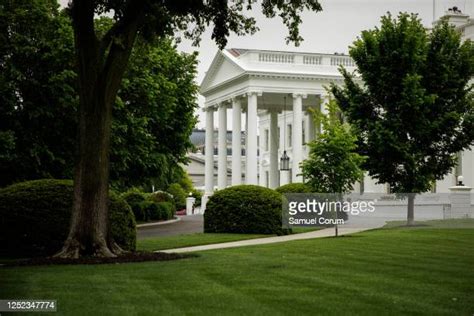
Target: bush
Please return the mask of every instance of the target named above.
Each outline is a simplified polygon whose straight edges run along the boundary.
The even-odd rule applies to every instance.
[[[312,192],[311,187],[304,183],[291,183],[279,187],[275,189],[278,192],[282,194],[287,193],[310,193]]]
[[[271,189],[252,185],[240,185],[217,191],[208,201],[204,215],[204,231],[207,233],[245,233],[268,234],[281,234],[286,232],[282,228],[281,218],[282,200],[281,194]]]
[[[158,207],[156,202],[149,200],[145,200],[140,204],[140,208],[143,215],[143,217],[142,221],[159,220],[161,220],[160,210]]]
[[[147,218],[154,221],[165,220],[174,219],[175,209],[174,204],[169,202],[160,202],[158,203],[151,200],[147,200],[142,203],[142,207],[143,211],[147,214]]]
[[[60,250],[68,234],[70,222],[73,198],[73,183],[69,180],[61,180],[47,179],[31,181],[15,184],[0,190],[0,232],[1,256],[49,256]],[[111,193],[109,205],[109,215],[112,238],[125,250],[135,250],[136,236],[136,227],[133,214],[127,202]]]
[[[145,210],[143,207],[145,205],[143,204],[147,199],[148,198],[147,194],[137,190],[138,189],[132,189],[122,194],[121,196],[130,206],[137,221],[148,221],[149,219],[149,215]]]
[[[163,209],[166,215],[166,218],[164,219],[173,219],[175,215],[176,209],[173,203],[167,202],[161,202],[157,205]]]
[[[170,193],[162,191],[156,191],[150,194],[149,193],[149,198],[154,201],[158,203],[161,202],[170,202],[174,203],[173,195],[170,194]]]
[[[171,194],[173,197],[176,209],[180,210],[186,207],[186,199],[187,195],[184,189],[177,183],[173,183],[168,187],[167,192]]]

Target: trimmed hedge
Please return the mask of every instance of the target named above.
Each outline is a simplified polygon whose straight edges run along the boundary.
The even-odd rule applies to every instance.
[[[281,234],[286,233],[282,228],[281,216],[282,210],[282,198],[281,194],[271,189],[259,186],[251,185],[240,185],[217,191],[210,198],[206,206],[206,210],[204,214],[204,231],[207,233],[239,233],[272,234]]]
[[[0,232],[1,256],[50,256],[60,250],[67,236],[69,229],[73,198],[73,183],[69,180],[46,179],[25,182],[12,185],[0,190]],[[132,211],[126,202],[114,194],[110,194],[109,213],[112,237],[124,250],[135,250],[136,240],[136,225]]]
[[[161,202],[157,203],[153,201],[149,200],[143,202],[142,207],[146,213],[147,213],[150,220],[166,220],[173,219],[175,214],[175,209],[173,204],[169,202]]]
[[[184,209],[186,206],[186,201],[187,195],[186,191],[182,188],[180,184],[176,183],[173,183],[168,187],[167,192],[171,194],[173,196],[175,205],[178,211],[179,210]]]
[[[135,189],[133,189],[122,194],[121,196],[130,206],[137,221],[148,221],[149,219],[149,215],[145,210],[143,206],[144,203],[148,198],[147,194],[139,191]]]
[[[282,194],[287,193],[310,193],[312,192],[311,187],[304,183],[291,183],[279,187],[275,189],[278,192]]]
[[[156,191],[154,192],[149,194],[149,198],[154,201],[158,203],[161,202],[170,202],[174,203],[174,201],[173,197],[170,193],[162,191]]]
[[[161,203],[157,203],[157,204],[164,212],[167,216],[166,220],[167,219],[173,219],[175,215],[176,209],[175,205],[173,203],[169,202],[159,202]]]

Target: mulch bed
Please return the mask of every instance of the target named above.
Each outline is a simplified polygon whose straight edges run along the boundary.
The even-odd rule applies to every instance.
[[[102,264],[115,264],[139,262],[154,261],[166,261],[197,257],[197,255],[193,254],[162,253],[146,252],[130,252],[113,258],[83,257],[76,259],[47,257],[43,257],[27,259],[21,259],[3,264],[4,267],[11,266],[33,266],[56,265],[79,265]]]

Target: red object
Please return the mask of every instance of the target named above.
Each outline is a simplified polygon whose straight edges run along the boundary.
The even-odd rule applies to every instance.
[[[181,215],[179,216],[186,215],[186,209],[182,209],[178,211],[176,211],[176,215]]]

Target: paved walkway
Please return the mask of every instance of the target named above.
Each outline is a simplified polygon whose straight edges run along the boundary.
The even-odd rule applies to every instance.
[[[161,250],[158,252],[173,253],[178,253],[193,252],[209,250],[231,248],[247,246],[270,244],[298,240],[328,237],[334,236],[334,227],[306,233],[302,233],[282,236],[261,238],[246,240],[231,242],[213,244],[172,249],[165,250]],[[374,225],[371,227],[359,228],[339,227],[339,235],[344,235],[356,233],[380,227],[380,225]]]
[[[170,236],[187,234],[198,233],[203,233],[203,215],[190,215],[188,216],[180,216],[180,221],[165,224],[161,225],[157,225],[145,227],[137,227],[137,238],[140,239],[154,237]]]

